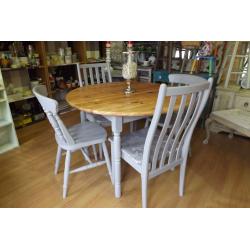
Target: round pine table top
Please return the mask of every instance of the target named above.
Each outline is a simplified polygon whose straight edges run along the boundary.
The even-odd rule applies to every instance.
[[[130,86],[135,89],[135,92],[128,95],[125,95],[123,91],[126,87],[126,82],[117,82],[84,86],[71,91],[67,94],[66,99],[69,104],[74,107],[80,110],[85,112],[109,116],[149,116],[153,115],[155,108],[156,103],[160,84],[144,83],[133,81]]]

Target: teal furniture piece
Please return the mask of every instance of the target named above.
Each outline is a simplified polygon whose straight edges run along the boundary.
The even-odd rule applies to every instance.
[[[153,72],[153,83],[157,83],[158,82],[163,83],[161,82],[167,83],[169,82],[168,75],[169,77],[169,73],[165,70],[156,70],[154,71]]]
[[[208,60],[209,62],[209,77],[213,77],[212,76],[215,71],[216,65],[216,58],[213,56],[195,56],[192,66],[191,72],[189,73],[193,74],[194,71],[197,66],[198,60]]]

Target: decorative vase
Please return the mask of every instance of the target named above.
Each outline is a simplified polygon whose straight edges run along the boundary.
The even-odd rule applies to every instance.
[[[137,74],[137,67],[136,56],[136,52],[131,50],[126,51],[128,52],[123,52],[123,61],[122,74],[123,78],[127,80],[127,87],[124,91],[125,94],[130,94],[136,91],[132,88],[131,87],[131,80],[136,78]]]

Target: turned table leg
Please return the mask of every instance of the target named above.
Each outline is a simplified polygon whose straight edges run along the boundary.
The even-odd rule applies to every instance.
[[[114,164],[112,167],[112,171],[114,171],[113,176],[114,176],[115,196],[116,198],[120,198],[121,194],[121,139],[120,134],[122,131],[122,117],[113,117],[112,120],[113,143],[113,148],[111,153],[115,155],[112,156],[112,160],[113,158],[112,164]]]

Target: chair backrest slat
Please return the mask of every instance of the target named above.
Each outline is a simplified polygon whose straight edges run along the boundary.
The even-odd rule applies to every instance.
[[[160,161],[160,167],[164,167],[164,164],[167,154],[170,159],[170,155],[175,151],[175,148],[173,146],[176,139],[177,139],[176,134],[178,134],[181,124],[181,119],[183,116],[184,111],[185,109],[187,97],[187,95],[183,95],[181,98],[181,101],[177,115],[173,124],[170,132],[167,139],[167,143],[164,146],[162,155]]]
[[[200,106],[200,99],[199,97],[197,101],[197,96],[202,97],[203,95],[199,93],[200,94],[192,94],[190,103],[184,118],[173,141],[168,160],[168,164],[172,162],[175,155],[176,156],[177,156],[178,148],[181,147],[182,144],[179,142],[183,139],[184,140],[186,132],[187,131],[188,133],[189,127],[189,126],[187,125],[192,123],[192,117],[194,117],[196,116],[196,112],[195,107],[197,110]],[[182,137],[180,141],[180,139],[181,135]],[[176,160],[178,159],[175,156]]]
[[[205,93],[200,93],[194,97],[195,101],[194,103],[197,105],[193,105],[192,109],[194,110],[193,112],[191,111],[187,121],[189,122],[179,143],[179,147],[176,154],[176,159],[180,157],[181,155],[181,150],[185,141],[183,140],[187,137],[190,130],[193,131],[194,128],[204,107],[206,103],[206,102],[203,101],[206,100],[206,96],[210,90],[209,88],[208,91],[203,92]],[[192,137],[191,136],[192,134],[188,136]],[[200,108],[201,107],[203,108]]]
[[[83,68],[83,72],[84,80],[85,85],[88,85],[88,79],[87,68]],[[81,86],[80,84],[81,88],[83,86],[83,82]]]
[[[80,75],[79,79],[84,79],[84,83],[79,83],[82,88],[83,84],[86,86],[90,84],[92,85],[94,84],[98,84],[103,83],[112,82],[110,67],[108,63],[94,63],[90,64],[81,64],[79,65],[80,71],[79,69],[79,74],[83,74],[83,77]]]
[[[69,133],[66,127],[60,118],[57,113],[58,111],[58,102],[55,100],[48,97],[47,96],[47,91],[45,86],[44,85],[40,85],[33,88],[33,90],[32,90],[34,94],[37,98],[47,116],[47,117],[53,128],[58,138],[58,139],[67,144],[71,145],[75,143],[73,139]]]
[[[153,170],[155,169],[157,164],[158,158],[160,151],[160,149],[168,128],[171,121],[172,116],[174,111],[174,107],[176,102],[176,96],[172,96],[170,100],[168,112],[167,112],[163,127],[162,128],[161,132],[157,141],[153,157],[151,169]]]
[[[101,71],[103,83],[106,83],[106,80],[104,68],[102,66]]]
[[[94,85],[95,82],[93,76],[93,68],[91,67],[89,67],[89,69],[90,81],[91,85]]]
[[[179,138],[182,134],[185,129],[188,128],[188,123],[190,122],[192,114],[193,115],[194,115],[195,103],[196,105],[197,98],[197,94],[195,93],[194,92],[191,96],[190,102],[189,103],[188,108],[186,111],[185,116],[183,120],[181,125],[180,126],[179,130],[176,135],[171,149],[171,153],[169,156],[169,162],[171,162],[174,156],[174,153],[172,152],[175,152],[177,156],[177,154],[178,150],[181,146],[181,143],[178,144]],[[182,137],[185,138],[185,135]],[[177,148],[178,146],[178,149]]]
[[[98,67],[95,67],[95,73],[98,85],[100,82],[99,69]]]
[[[172,128],[170,128],[170,132],[167,137],[167,140],[163,148],[163,149],[159,165],[160,168],[164,167],[165,158],[171,154],[171,149],[175,134],[176,134],[179,128],[179,126],[181,122],[181,118],[185,109],[186,101],[187,96],[186,95],[182,95],[184,96],[181,96],[181,101],[178,112],[177,111],[177,116],[176,116],[174,121],[172,121],[173,125],[172,124]],[[171,99],[173,98],[172,96]],[[164,127],[165,123],[163,126]],[[169,128],[169,123],[168,126]],[[175,97],[176,99],[176,96]]]

